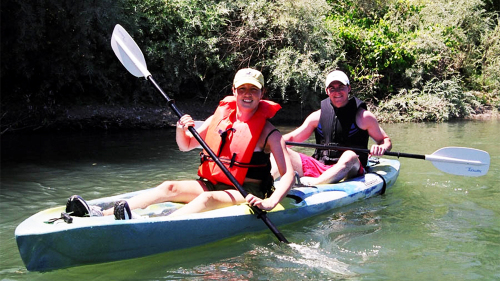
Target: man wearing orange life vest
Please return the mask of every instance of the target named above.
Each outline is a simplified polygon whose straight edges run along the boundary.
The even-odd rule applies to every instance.
[[[281,133],[268,121],[281,107],[276,103],[262,100],[264,89],[264,78],[260,71],[247,68],[238,71],[235,76],[232,89],[233,95],[222,100],[214,115],[210,116],[197,131],[235,178],[249,194],[244,198],[206,153],[202,153],[202,161],[198,173],[201,179],[185,181],[166,181],[150,191],[126,200],[116,202],[115,207],[100,212],[93,206],[87,208],[90,216],[115,214],[115,219],[128,219],[132,217],[131,209],[144,208],[152,204],[170,201],[189,203],[170,215],[178,215],[201,212],[246,202],[263,210],[272,210],[286,195],[293,183],[293,169]],[[183,115],[177,123],[176,130],[176,141],[181,151],[189,151],[199,146],[198,142],[188,131],[188,126],[194,126],[194,122],[190,115]],[[272,152],[281,178],[272,191],[273,181],[270,171],[271,169],[270,156]],[[87,205],[82,198],[72,196],[67,206],[76,204]]]

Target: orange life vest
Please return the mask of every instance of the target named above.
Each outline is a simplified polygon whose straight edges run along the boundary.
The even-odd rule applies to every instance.
[[[238,129],[233,129],[233,122],[236,121],[236,98],[233,96],[228,96],[221,101],[213,116],[212,120],[207,130],[205,141],[210,148],[240,184],[242,185],[249,167],[250,167],[250,161],[267,119],[272,118],[281,107],[280,105],[271,101],[261,100],[257,110],[249,121],[242,124],[238,125]],[[198,175],[208,180],[214,184],[221,183],[233,185],[224,173],[205,151],[201,153],[202,162],[198,171]]]

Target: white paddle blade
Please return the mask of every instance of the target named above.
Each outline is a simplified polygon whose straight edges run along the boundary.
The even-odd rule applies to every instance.
[[[137,44],[127,32],[121,25],[117,24],[114,29],[111,40],[111,46],[115,54],[127,70],[132,74],[137,77],[144,77],[147,79],[151,74],[147,69],[146,62],[143,54]]]
[[[490,163],[490,157],[488,153],[484,151],[476,149],[460,147],[446,147],[436,151],[431,155],[426,155],[425,161],[426,160],[432,161],[434,166],[442,171],[450,174],[475,177],[484,175],[488,172]]]

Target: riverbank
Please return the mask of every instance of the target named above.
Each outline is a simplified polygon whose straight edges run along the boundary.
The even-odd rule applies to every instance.
[[[62,110],[58,112],[38,123],[32,121],[30,126],[29,120],[24,120],[24,124],[16,122],[12,120],[19,120],[23,121],[21,117],[13,118],[10,121],[2,120],[2,133],[22,132],[26,133],[38,131],[77,131],[110,130],[143,129],[153,129],[170,128],[174,126],[178,118],[168,106],[143,106],[133,107],[92,105],[94,106],[76,106]],[[310,109],[305,109],[296,104],[282,104],[283,107],[272,120],[273,124],[278,125],[285,125],[298,126],[313,111]],[[181,101],[175,103],[180,111],[189,114],[196,120],[204,120],[212,114],[217,105],[193,101]],[[479,112],[464,119],[471,120],[483,120],[500,119],[500,115],[498,109],[486,106],[476,111]]]
[[[175,126],[178,118],[170,107],[166,106],[145,106],[128,108],[116,106],[89,106],[75,107],[68,109],[49,126],[45,129],[70,130],[77,130],[102,129],[106,130],[121,129],[150,129],[167,128]],[[175,104],[182,113],[191,115],[196,120],[204,120],[214,113],[217,104],[192,101],[180,101]],[[300,124],[307,116],[311,111],[303,110],[297,105],[288,104],[284,106],[273,119],[273,123],[283,125],[291,125]]]
[[[482,108],[476,113],[464,119],[477,120],[485,120],[500,119],[500,115],[499,110],[490,106],[486,106]]]

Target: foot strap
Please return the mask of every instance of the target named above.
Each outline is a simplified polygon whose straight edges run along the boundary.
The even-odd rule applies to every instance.
[[[47,221],[43,222],[48,224],[52,224],[56,221],[62,219],[67,223],[72,223],[73,219],[68,213],[62,212],[60,217],[51,219]]]

